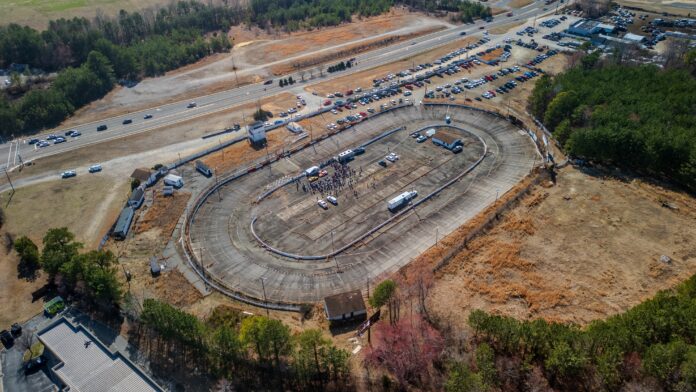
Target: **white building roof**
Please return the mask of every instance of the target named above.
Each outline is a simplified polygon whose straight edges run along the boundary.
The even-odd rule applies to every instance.
[[[636,34],[630,33],[626,33],[623,37],[623,39],[630,41],[636,42],[640,42],[646,37]]]
[[[74,392],[162,392],[160,388],[134,365],[126,360],[119,354],[113,354],[105,346],[89,333],[84,330],[82,326],[74,327],[64,319],[56,323],[39,333],[39,338],[61,363],[53,368],[54,373]]]

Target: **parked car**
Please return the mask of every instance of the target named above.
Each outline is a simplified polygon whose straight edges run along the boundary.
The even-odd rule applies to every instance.
[[[329,201],[331,204],[336,205],[338,204],[337,198],[333,196],[330,195],[326,197],[327,201]]]
[[[326,210],[328,209],[328,205],[325,201],[320,199],[320,200],[317,201],[317,203],[322,209]]]
[[[416,140],[417,143],[422,143],[426,141],[427,139],[427,137],[423,135],[420,135]]]
[[[378,164],[381,166],[386,168],[387,167],[387,163],[383,160],[379,160],[381,161],[378,161]]]

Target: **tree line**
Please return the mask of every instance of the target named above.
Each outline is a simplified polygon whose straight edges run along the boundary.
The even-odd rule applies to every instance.
[[[29,280],[37,279],[39,269],[47,273],[47,284],[55,289],[57,293],[67,298],[71,298],[84,304],[89,307],[109,311],[118,308],[123,292],[117,276],[117,260],[114,254],[109,251],[95,250],[82,253],[80,251],[85,245],[76,241],[74,235],[66,227],[49,229],[43,238],[41,251],[29,237],[23,236],[15,240],[13,245],[19,257],[18,272],[20,277]]]
[[[491,8],[477,1],[463,0],[441,0],[437,1],[429,0],[401,0],[398,2],[412,8],[430,13],[440,12],[444,11],[456,14],[452,19],[466,23],[473,23],[475,19],[481,19],[493,16]]]
[[[601,65],[598,55],[594,54],[583,58],[578,66],[554,77],[544,76],[537,81],[529,102],[530,111],[545,124],[569,155],[604,163],[617,165],[649,174],[668,177],[694,192],[696,185],[696,78],[684,69],[661,70],[654,66]]]
[[[278,320],[259,316],[243,317],[238,311],[227,308],[217,308],[209,318],[205,321],[163,302],[153,299],[145,299],[140,313],[137,330],[137,343],[149,354],[151,366],[167,375],[174,370],[180,373],[182,369],[208,377],[208,373],[227,385],[242,390],[349,390],[351,385],[348,366],[349,354],[344,350],[337,348],[317,329],[307,329],[293,336],[288,326]]]
[[[618,390],[631,381],[637,381],[650,390],[663,389],[669,391],[692,391],[696,382],[696,279],[696,274],[673,290],[660,292],[652,298],[622,313],[603,320],[598,320],[583,328],[570,324],[549,323],[543,320],[519,321],[513,318],[488,314],[482,311],[475,311],[470,314],[469,323],[475,332],[477,340],[493,351],[498,364],[505,362],[518,364],[517,372],[528,372],[533,365],[540,368],[551,387],[561,390]],[[504,384],[511,386],[520,381],[503,375],[499,368],[489,369],[487,376],[482,374],[478,362],[479,374],[467,373],[467,380],[475,379],[483,384],[498,387]],[[515,373],[507,369],[507,376]]]

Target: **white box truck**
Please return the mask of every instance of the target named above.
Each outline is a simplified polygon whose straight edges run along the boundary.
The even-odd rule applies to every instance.
[[[180,188],[184,186],[183,177],[172,174],[169,174],[164,177],[164,184],[172,186],[176,188]]]

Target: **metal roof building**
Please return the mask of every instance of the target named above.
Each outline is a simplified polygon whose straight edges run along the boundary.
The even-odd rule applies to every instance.
[[[568,33],[588,37],[595,34],[602,33],[608,34],[614,32],[615,26],[599,22],[600,21],[583,19],[584,20],[579,20],[572,24],[570,26],[566,31]]]
[[[115,237],[119,239],[125,239],[126,235],[127,235],[134,216],[134,209],[130,206],[126,206],[122,211],[117,221],[112,234]]]
[[[333,295],[325,298],[325,303],[324,307],[326,315],[330,322],[347,321],[366,318],[367,312],[365,304],[360,290],[355,290],[350,292]]]
[[[50,369],[63,385],[62,390],[68,390],[74,392],[163,392],[162,388],[158,385],[138,367],[121,354],[112,352],[101,342],[81,325],[76,326],[62,317],[36,335],[59,363]]]

